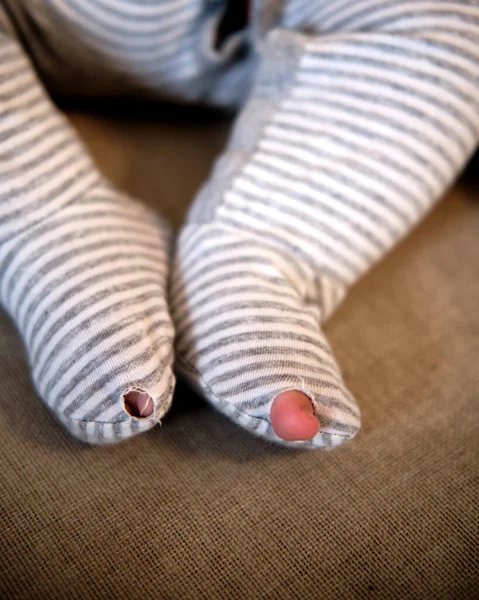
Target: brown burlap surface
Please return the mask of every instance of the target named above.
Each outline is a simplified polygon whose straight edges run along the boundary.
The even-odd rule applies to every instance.
[[[59,428],[32,391],[21,343],[7,317],[0,315],[0,598],[38,599],[123,598],[219,599],[274,598],[380,599],[431,598],[457,599],[479,597],[478,535],[479,261],[479,202],[458,187],[412,236],[355,288],[326,328],[350,387],[360,401],[364,428],[353,442],[332,452],[296,452],[268,445],[237,428],[180,385],[175,408],[162,427],[114,448],[88,448],[73,440]],[[224,137],[227,125],[198,122],[194,125],[75,116],[74,120],[107,174],[119,184],[158,207],[177,225],[191,196],[205,174]]]

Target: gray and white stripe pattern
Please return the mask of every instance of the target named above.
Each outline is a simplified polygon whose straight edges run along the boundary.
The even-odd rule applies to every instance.
[[[345,384],[320,326],[354,283],[419,222],[452,181],[477,144],[479,125],[479,8],[476,2],[403,0],[255,0],[252,29],[234,34],[218,49],[215,43],[217,27],[227,3],[215,0],[43,0],[36,2],[0,0],[0,24],[3,5],[44,80],[56,90],[74,93],[145,93],[231,106],[242,103],[254,78],[253,90],[240,115],[228,147],[196,199],[179,240],[171,288],[171,307],[176,321],[178,361],[186,377],[216,406],[240,425],[275,442],[268,411],[277,393],[298,388],[310,396],[321,423],[320,433],[304,447],[333,447],[354,436],[360,425],[359,410]],[[130,201],[103,182],[80,143],[46,98],[8,25],[0,35],[0,239],[1,299],[24,336],[38,392],[73,434],[87,441],[103,443],[119,440],[152,426],[169,407],[172,389],[172,329],[165,300],[169,234],[144,208]],[[122,397],[128,389],[146,389],[157,404],[153,419],[136,420],[125,412]]]
[[[44,80],[53,91],[71,95],[140,95],[206,102],[224,106],[238,106],[248,92],[253,62],[252,57],[239,61],[235,59],[240,48],[244,48],[248,36],[244,30],[231,36],[221,48],[216,47],[217,30],[224,11],[224,2],[212,0],[43,0],[33,3],[23,0],[0,0],[0,4],[7,8]]]
[[[165,298],[171,235],[166,227],[142,206],[130,200],[103,181],[75,134],[47,99],[19,45],[6,29],[0,30],[0,299],[22,334],[31,366],[33,380],[40,396],[72,434],[86,442],[104,444],[118,441],[150,428],[157,423],[170,406],[174,384],[172,343],[173,329]],[[124,406],[124,396],[134,390],[145,390],[153,400],[155,409],[151,417],[142,419],[131,416]]]
[[[359,410],[344,384],[320,325],[333,311],[347,290],[419,222],[445,191],[477,145],[479,133],[479,6],[474,2],[386,2],[382,0],[334,1],[291,0],[284,8],[283,27],[270,32],[262,51],[262,62],[251,99],[240,117],[229,145],[198,197],[179,240],[172,293],[172,309],[177,331],[177,349],[182,370],[213,404],[247,429],[278,442],[268,418],[272,400],[282,391],[299,388],[312,398],[321,426],[319,434],[305,447],[330,447],[354,436],[359,427]],[[308,35],[285,30],[291,27],[308,29]]]

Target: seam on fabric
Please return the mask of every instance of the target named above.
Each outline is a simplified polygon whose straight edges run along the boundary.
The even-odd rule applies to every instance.
[[[177,364],[180,370],[184,371],[185,376],[188,370],[196,375],[198,379],[211,395],[214,400],[217,404],[226,403],[234,407],[233,403],[229,401],[221,401],[216,395],[197,369],[190,362],[178,357],[177,360]],[[350,436],[323,431],[319,430],[319,435],[326,435],[342,439],[350,439]],[[263,417],[254,416],[246,412],[242,413],[254,420],[268,421]],[[307,396],[311,398],[308,392]]]

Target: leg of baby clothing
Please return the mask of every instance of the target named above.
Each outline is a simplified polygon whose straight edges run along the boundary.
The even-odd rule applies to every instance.
[[[50,102],[0,7],[0,301],[13,319],[24,340],[36,388],[40,396],[70,433],[86,442],[103,444],[116,442],[153,427],[169,408],[173,392],[172,353],[173,329],[165,298],[170,240],[169,229],[144,207],[128,198],[103,180],[71,128]]]
[[[437,0],[433,2],[366,0],[357,1],[293,0],[286,5],[277,29],[269,33],[261,49],[262,60],[251,97],[238,120],[227,148],[195,202],[179,239],[172,284],[172,312],[177,330],[177,350],[182,371],[215,407],[252,432],[275,442],[299,440],[298,447],[332,447],[354,437],[360,426],[359,410],[344,381],[321,327],[351,286],[416,226],[453,181],[477,145],[479,128],[479,7],[471,2]],[[302,27],[308,34],[286,30]]]

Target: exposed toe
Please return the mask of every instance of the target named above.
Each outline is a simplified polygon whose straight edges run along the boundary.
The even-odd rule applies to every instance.
[[[311,439],[318,434],[319,426],[319,422],[314,413],[313,405],[311,400],[308,396],[301,392],[296,390],[292,390],[283,393],[276,397],[272,405],[270,415],[272,426],[277,436],[286,441],[305,441]]]
[[[139,418],[147,418],[153,414],[154,410],[154,403],[150,395],[145,392],[133,390],[124,395],[124,400],[125,408],[130,415]]]

